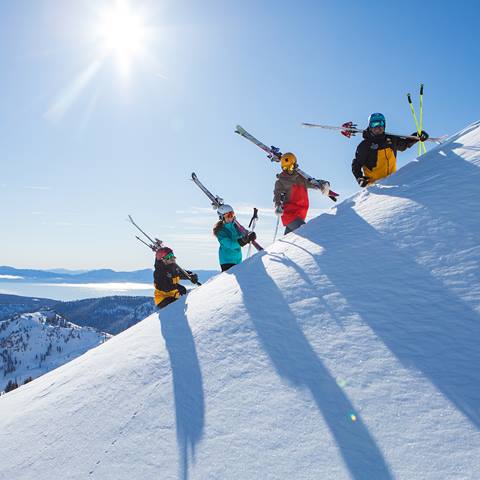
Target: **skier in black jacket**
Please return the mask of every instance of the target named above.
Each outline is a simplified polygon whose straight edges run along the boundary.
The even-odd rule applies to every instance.
[[[396,159],[397,151],[404,151],[414,145],[419,140],[414,140],[403,137],[385,134],[385,128],[386,124],[384,115],[380,113],[374,113],[369,116],[367,129],[363,134],[364,140],[357,146],[355,157],[352,163],[352,172],[360,186],[364,187],[375,182],[375,181],[388,176],[396,171]],[[422,131],[419,137],[422,142],[427,140],[429,136],[425,131]],[[418,136],[418,132],[414,132],[411,136]]]
[[[154,300],[156,306],[160,309],[175,301],[181,296],[187,293],[186,288],[179,283],[180,279],[188,279],[193,283],[198,283],[198,276],[190,271],[185,271],[189,276],[185,275],[185,273],[176,263],[176,258],[172,250],[167,247],[161,247],[156,252],[154,276],[154,283],[155,287]]]

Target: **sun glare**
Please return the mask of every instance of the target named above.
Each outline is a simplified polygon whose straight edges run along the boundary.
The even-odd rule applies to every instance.
[[[148,28],[141,13],[132,11],[130,7],[126,1],[118,0],[111,9],[103,11],[100,15],[98,26],[96,32],[99,42],[102,55],[113,57],[123,75],[128,75],[133,61],[144,51],[148,38]]]

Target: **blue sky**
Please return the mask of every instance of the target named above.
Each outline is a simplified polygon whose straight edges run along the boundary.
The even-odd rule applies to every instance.
[[[473,1],[450,2],[248,1],[130,1],[130,12],[140,12],[149,31],[140,52],[132,53],[130,73],[123,76],[113,56],[104,54],[95,31],[100,16],[110,12],[115,1],[18,0],[0,3],[1,110],[0,115],[0,209],[2,225],[0,264],[37,268],[107,268],[131,270],[151,266],[152,254],[134,239],[134,232],[125,220],[129,212],[149,232],[167,242],[176,252],[180,263],[191,268],[217,268],[217,244],[210,231],[217,217],[199,190],[188,180],[192,171],[240,212],[239,218],[247,223],[252,206],[260,207],[259,242],[270,244],[276,222],[270,208],[277,165],[270,164],[259,150],[232,132],[238,123],[266,142],[297,153],[301,167],[316,177],[327,179],[344,198],[358,190],[349,166],[359,139],[349,140],[336,133],[300,128],[301,121],[336,124],[351,120],[364,124],[371,111],[384,112],[389,130],[408,134],[415,130],[405,95],[411,90],[416,106],[419,83],[425,83],[424,128],[434,136],[452,133],[479,119],[478,3]],[[311,192],[312,213],[331,207],[329,199]],[[415,157],[416,148],[399,155],[400,166]]]

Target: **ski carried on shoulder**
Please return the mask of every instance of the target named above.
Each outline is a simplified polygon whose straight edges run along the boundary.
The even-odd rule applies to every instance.
[[[141,238],[136,235],[135,238],[147,246],[153,251],[155,252],[160,248],[163,246],[163,242],[157,238],[153,239],[139,227],[139,225],[134,221],[132,216],[128,214],[128,221],[138,230],[143,234],[145,238],[149,240],[150,243],[148,243]]]
[[[216,210],[222,205],[224,204],[224,200],[218,196],[214,196],[200,181],[194,171],[191,175],[192,180],[200,189],[210,200],[213,208]],[[247,229],[240,224],[235,217],[234,223],[242,235],[245,235],[249,233]],[[259,251],[264,250],[256,240],[250,243],[252,243],[255,248]]]
[[[302,126],[310,128],[320,128],[324,129],[340,131],[341,134],[349,138],[357,134],[366,132],[366,129],[361,129],[356,126],[358,125],[351,122],[346,122],[340,126],[323,125],[319,124],[311,123],[307,123],[303,122]],[[420,141],[420,139],[418,136],[406,135],[385,132],[385,135],[393,136],[408,139]],[[430,137],[425,141],[430,141],[435,143],[440,144],[448,137],[446,135],[441,137]]]
[[[239,125],[237,125],[235,132],[244,138],[248,140],[257,146],[261,149],[266,153],[268,158],[273,162],[280,162],[282,154],[278,148],[273,146],[269,147],[264,144],[252,135]],[[302,170],[297,166],[294,170],[301,176],[309,182],[310,184],[323,191],[323,187],[322,182],[316,179]],[[333,201],[336,202],[339,194],[330,189],[329,188],[328,193],[324,193]]]
[[[157,238],[153,239],[139,227],[139,225],[134,221],[132,216],[128,214],[128,221],[138,230],[143,234],[145,238],[149,240],[149,243],[143,240],[143,239],[136,235],[135,238],[148,247],[154,252],[163,247],[163,241]],[[185,270],[177,264],[177,266],[185,276],[189,280],[196,285],[201,286],[201,282],[193,282],[191,275]]]

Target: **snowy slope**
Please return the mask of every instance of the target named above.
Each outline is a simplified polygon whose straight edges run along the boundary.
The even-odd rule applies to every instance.
[[[80,327],[67,321],[55,312],[47,310],[33,313],[26,313],[12,317],[11,319],[0,322],[0,391],[4,390],[10,380],[14,381],[20,385],[29,377],[34,379],[66,363],[105,341],[111,336],[87,327]]]
[[[480,244],[480,124],[475,124],[415,161],[384,182],[358,194],[237,267],[218,276],[161,312],[160,319],[156,314],[64,366],[0,398],[0,479],[60,478],[79,479],[351,479],[478,479],[480,470]]]

